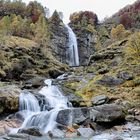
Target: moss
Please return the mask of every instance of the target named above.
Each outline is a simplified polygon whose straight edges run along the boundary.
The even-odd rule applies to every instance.
[[[31,48],[37,46],[37,42],[36,44],[34,41],[27,39],[19,37],[13,36],[6,36],[5,39],[5,46],[14,47],[14,46],[18,46],[26,48]]]
[[[140,78],[138,77],[130,81],[126,81],[123,85],[125,87],[135,87],[140,86]]]
[[[88,81],[90,82],[78,91],[76,91],[76,95],[77,94],[85,98],[91,99],[90,98],[94,95],[92,94],[96,94],[98,92],[97,88],[98,90],[98,85],[97,85],[94,83],[102,77],[102,75],[99,75],[95,76],[92,80]]]

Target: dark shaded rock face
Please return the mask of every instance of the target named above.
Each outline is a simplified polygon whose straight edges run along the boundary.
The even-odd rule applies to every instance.
[[[49,104],[49,103],[46,99],[44,95],[38,94],[36,93],[34,96],[37,98],[39,105],[41,109],[41,111],[46,110],[51,110],[52,109]]]
[[[32,127],[34,128],[22,129],[21,129],[17,132],[19,133],[23,133],[28,134],[34,136],[42,136],[42,134],[38,128]]]
[[[88,63],[88,62],[90,55],[94,53],[95,51],[95,46],[97,41],[97,37],[96,33],[92,32],[89,32],[88,30],[80,28],[81,29],[76,29],[73,27],[72,26],[74,33],[75,31],[75,33],[77,37],[78,48],[79,54],[80,65],[87,65]]]
[[[81,31],[81,33],[78,37],[77,39],[79,52],[80,64],[83,65],[87,65],[90,55],[94,53],[92,52],[95,52],[95,48],[94,45],[95,47],[96,36],[93,34],[89,34],[88,32],[86,33]]]
[[[52,51],[53,57],[54,55],[56,59],[63,63],[66,63],[66,51],[68,47],[68,40],[69,38],[68,31],[64,24],[60,18],[59,16],[55,15],[53,16],[56,18],[51,19],[50,22],[50,34],[51,32],[50,38],[51,42],[50,40],[50,47]]]

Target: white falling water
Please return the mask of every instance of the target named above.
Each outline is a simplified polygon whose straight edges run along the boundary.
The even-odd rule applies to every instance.
[[[20,103],[19,107],[20,106],[19,110],[21,111],[24,110],[35,112],[39,112],[40,111],[40,107],[38,101],[34,96],[34,94],[33,96],[30,92],[26,91],[23,91],[20,95],[19,100],[19,105]]]
[[[79,58],[78,49],[76,36],[71,28],[67,25],[66,26],[67,30],[68,29],[69,36],[69,40],[68,47],[69,45],[68,52],[68,60],[69,66],[79,66]]]
[[[36,97],[31,94],[27,94],[29,96],[27,97],[31,96],[29,97],[31,98],[27,98],[26,93],[25,95],[23,94],[21,94],[22,99],[20,99],[21,103],[20,101],[21,110],[22,109],[32,110],[34,113],[29,114],[23,123],[21,128],[28,128],[34,126],[38,127],[39,128],[46,133],[54,128],[55,128],[56,124],[56,119],[57,115],[60,110],[68,108],[68,102],[67,98],[63,96],[59,89],[56,85],[52,85],[52,80],[49,79],[44,81],[46,85],[39,91],[39,94],[43,94],[46,99],[49,105],[52,110],[48,111],[49,110],[41,111],[35,110],[34,106],[36,106],[38,109],[38,104],[34,101],[38,100],[34,98]]]

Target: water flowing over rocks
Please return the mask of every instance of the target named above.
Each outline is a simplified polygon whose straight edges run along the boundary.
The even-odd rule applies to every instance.
[[[64,125],[77,124],[83,123],[86,119],[88,119],[90,115],[89,114],[89,109],[87,108],[75,108],[71,109],[68,109],[59,111],[59,113],[58,113],[56,121],[59,123]]]
[[[96,52],[95,46],[97,42],[97,36],[96,32],[90,32],[85,29],[86,28],[75,29],[75,26],[71,25],[71,26],[75,33],[77,37],[78,47],[79,55],[80,65],[87,65],[88,63],[88,62],[90,55],[91,55]]]
[[[17,134],[10,134],[6,136],[2,136],[2,140],[5,138],[11,140],[25,140],[29,139],[33,140],[60,139],[64,139],[70,137],[77,137],[76,140],[80,137],[89,138],[95,138],[95,140],[101,137],[116,139],[120,138],[124,139],[125,138],[123,130],[127,129],[129,133],[129,128],[124,128],[127,126],[120,128],[116,125],[124,124],[126,114],[125,110],[122,106],[115,104],[104,104],[109,100],[107,96],[103,95],[97,96],[92,99],[96,105],[92,107],[82,107],[74,108],[67,105],[69,104],[68,99],[64,97],[56,83],[54,84],[52,80],[48,79],[45,80],[43,85],[46,85],[38,92],[36,91],[31,93],[27,90],[20,91],[20,98],[19,102],[20,107],[20,111],[12,115],[7,118],[9,120],[2,121],[0,122],[2,127],[1,127],[0,131],[2,135],[8,133],[11,129],[11,127],[16,128],[11,132],[17,131]],[[137,110],[129,110],[129,113],[132,114],[139,115]],[[110,135],[107,133],[107,127],[112,128],[112,134]],[[139,131],[139,127],[135,127],[134,132]],[[119,132],[116,136],[114,134],[117,132],[113,132],[114,130]],[[23,123],[21,126],[21,121]],[[100,132],[104,132],[103,134]],[[132,131],[132,126],[131,129]]]

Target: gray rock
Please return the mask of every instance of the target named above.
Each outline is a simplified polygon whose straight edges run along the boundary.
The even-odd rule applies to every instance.
[[[48,111],[52,109],[52,107],[50,107],[49,103],[46,99],[44,95],[36,93],[36,94],[33,95],[37,98],[40,108],[41,106],[41,111],[48,110]]]
[[[109,70],[106,66],[105,68],[102,68],[98,70],[99,75],[100,74],[104,74],[109,72]]]
[[[116,123],[120,121],[124,121],[125,119],[125,114],[123,108],[121,106],[113,104],[103,104],[105,105],[101,105],[89,108],[79,108],[67,109],[59,111],[56,121],[58,123],[64,125],[77,124],[82,124],[88,120],[92,122],[101,123],[111,123],[115,121],[116,121]]]
[[[102,105],[91,108],[90,113],[90,118],[97,123],[111,123],[115,121],[116,121],[116,123],[119,121],[124,121],[125,119],[125,114],[123,108],[121,106],[113,104],[105,104],[103,105]]]
[[[116,86],[121,84],[125,81],[124,80],[114,77],[106,75],[104,76],[103,77],[103,78],[95,82],[98,84],[108,86]]]
[[[48,132],[48,135],[52,138],[64,138],[65,137],[65,133],[62,131],[58,129],[54,129],[54,130]]]
[[[63,21],[60,21],[56,23],[56,21],[49,21],[51,22],[50,26],[51,36],[50,42],[50,46],[53,56],[55,56],[56,59],[61,62],[66,63],[67,63],[66,60],[67,60],[66,56],[67,58],[66,54],[66,50],[68,47],[68,33],[67,29],[63,23],[61,22]],[[54,74],[53,75],[57,73],[53,71],[54,72],[50,72]]]
[[[89,118],[90,114],[88,113],[90,112],[88,108],[74,108],[72,109],[67,109],[59,111],[56,121],[61,124],[64,125],[66,125],[75,124],[73,123],[78,124],[84,122],[85,120]]]
[[[95,105],[100,105],[108,102],[109,99],[108,98],[106,95],[101,95],[94,97],[92,100],[92,104]]]
[[[66,97],[67,97],[69,102],[73,104],[71,105],[74,107],[81,107],[81,104],[85,102],[84,101],[83,98],[74,94],[67,94]]]
[[[23,129],[19,129],[18,133],[23,133],[34,136],[38,136],[39,137],[43,135],[40,130],[40,129],[36,127],[32,127],[32,128]]]
[[[24,88],[28,89],[33,88],[38,88],[42,86],[43,84],[44,86],[44,82],[45,78],[37,76],[38,77],[35,77],[29,80],[25,81],[24,86]]]
[[[92,137],[94,135],[94,131],[90,128],[81,128],[77,129],[78,133],[77,134],[83,137],[88,138]]]
[[[133,74],[126,71],[122,72],[119,72],[117,76],[117,77],[122,79],[125,80],[132,80],[133,78]]]
[[[19,96],[21,92],[21,88],[20,90],[17,86],[13,85],[9,85],[11,86],[4,86],[0,88],[0,114],[4,112],[6,113],[6,112],[10,113],[8,112],[12,112],[12,113],[16,111],[18,111],[19,106],[18,102]]]

